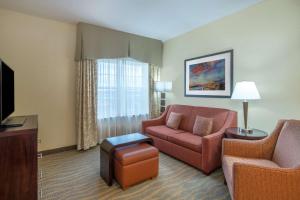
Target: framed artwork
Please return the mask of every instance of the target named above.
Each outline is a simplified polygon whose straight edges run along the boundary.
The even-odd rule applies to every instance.
[[[226,51],[194,58],[184,60],[185,79],[184,77],[185,85],[185,96],[189,97],[209,97],[226,98],[230,98],[232,93],[233,85],[233,50]]]

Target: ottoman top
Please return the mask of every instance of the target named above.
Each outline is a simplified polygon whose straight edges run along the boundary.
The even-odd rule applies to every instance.
[[[151,158],[158,157],[158,149],[146,143],[140,143],[138,144],[133,145],[117,148],[115,151],[115,159],[117,159],[121,164],[122,166],[127,165],[141,161],[143,161]]]

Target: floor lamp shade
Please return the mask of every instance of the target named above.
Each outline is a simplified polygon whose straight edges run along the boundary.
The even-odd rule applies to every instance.
[[[242,129],[242,131],[246,132],[250,132],[252,131],[248,129],[248,125],[247,121],[248,117],[248,100],[257,100],[261,98],[256,86],[257,85],[253,82],[248,81],[245,81],[241,82],[237,82],[234,89],[231,99],[239,100],[243,100],[244,121],[244,129]]]
[[[155,82],[155,91],[160,92],[171,92],[172,90],[172,82],[170,81],[159,81]]]

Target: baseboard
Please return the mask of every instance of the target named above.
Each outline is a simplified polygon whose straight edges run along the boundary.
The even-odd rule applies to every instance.
[[[58,153],[62,152],[76,149],[77,146],[75,145],[71,145],[73,146],[69,146],[57,148],[48,150],[41,151],[38,153],[42,153],[43,156],[46,155]]]

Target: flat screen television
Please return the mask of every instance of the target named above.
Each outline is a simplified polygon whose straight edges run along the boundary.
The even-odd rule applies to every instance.
[[[0,59],[0,123],[2,124],[5,119],[14,112],[15,108],[14,93],[14,71],[4,62]]]

